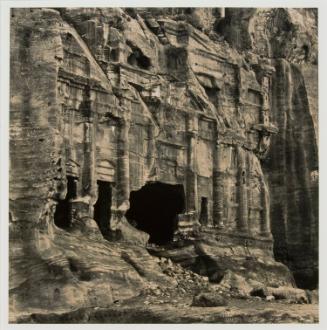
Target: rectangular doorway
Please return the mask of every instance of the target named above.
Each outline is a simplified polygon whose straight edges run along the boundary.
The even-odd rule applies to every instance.
[[[207,225],[208,223],[208,199],[205,197],[201,197],[201,202],[200,215],[199,220],[201,225]]]
[[[67,192],[64,200],[59,200],[56,206],[55,212],[54,215],[54,222],[56,226],[63,229],[67,229],[71,227],[72,221],[72,209],[71,200],[77,197],[77,178],[72,176],[67,176]]]
[[[97,183],[98,193],[98,197],[97,201],[94,206],[94,218],[97,223],[102,234],[105,238],[109,234],[110,226],[111,211],[112,195],[111,183],[109,182],[98,180]]]

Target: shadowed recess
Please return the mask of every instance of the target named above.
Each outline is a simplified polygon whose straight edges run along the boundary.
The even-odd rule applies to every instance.
[[[109,232],[109,227],[111,215],[111,205],[112,195],[111,186],[110,182],[107,182],[99,180],[97,181],[98,191],[98,197],[97,201],[94,206],[94,218],[96,221],[102,234],[102,235],[106,236]]]
[[[165,244],[172,240],[174,232],[177,228],[178,214],[183,213],[185,208],[185,197],[184,190],[182,185],[172,185],[159,182],[147,184],[138,191],[132,191],[130,195],[130,208],[126,214],[126,218],[139,229],[148,233],[150,236],[149,242],[160,245]]]
[[[70,227],[72,218],[71,209],[71,204],[70,200],[74,198],[76,198],[77,190],[76,181],[77,179],[71,176],[67,176],[67,192],[66,196],[64,200],[59,200],[55,210],[54,219],[55,225],[61,228],[66,229]]]

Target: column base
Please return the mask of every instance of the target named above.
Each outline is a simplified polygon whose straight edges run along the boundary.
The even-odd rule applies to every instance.
[[[243,227],[237,227],[236,229],[238,234],[246,236],[249,236],[250,238],[251,234],[248,229],[249,228]]]
[[[72,214],[73,218],[81,218],[79,219],[86,217],[93,217],[93,213],[91,210],[90,203],[90,199],[87,195],[87,197],[81,198],[77,198],[73,200],[71,200],[71,206]]]
[[[219,221],[216,225],[215,223],[215,227],[219,229],[224,229],[225,228],[225,224],[224,221]]]
[[[258,235],[260,235],[260,237],[267,239],[273,240],[273,236],[272,236],[271,232],[267,231],[266,232],[262,232]]]
[[[111,207],[111,213],[110,226],[110,230],[116,231],[118,225],[123,217],[125,213],[126,212],[118,209],[112,209]]]
[[[177,233],[190,233],[202,226],[201,225],[198,220],[197,217],[197,212],[193,211],[187,213],[181,214],[178,215],[178,228],[176,232]]]

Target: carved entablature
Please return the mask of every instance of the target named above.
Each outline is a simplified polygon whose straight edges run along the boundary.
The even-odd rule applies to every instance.
[[[80,164],[79,164],[70,158],[66,163],[66,174],[69,176],[76,177],[76,178],[80,177]]]
[[[157,82],[153,84],[149,84],[145,86],[144,87],[144,88],[140,90],[140,93],[142,97],[142,99],[144,99],[146,103],[156,103],[161,101],[161,87],[159,82]]]
[[[99,160],[96,167],[97,175],[97,180],[100,180],[108,182],[114,182],[115,180],[115,164],[113,165],[112,163],[105,159],[101,160]]]
[[[259,124],[253,125],[253,129],[259,132],[259,139],[257,148],[255,151],[258,157],[263,159],[266,155],[269,149],[270,144],[271,136],[278,133],[278,128],[274,125],[271,123],[267,124]]]
[[[262,63],[258,64],[253,64],[252,67],[256,75],[256,77],[259,83],[264,86],[267,86],[267,81],[265,78],[265,77],[270,78],[273,73],[274,71],[275,73],[275,68],[268,64]]]

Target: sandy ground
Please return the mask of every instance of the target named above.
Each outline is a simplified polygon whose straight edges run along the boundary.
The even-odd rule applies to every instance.
[[[197,307],[191,306],[193,297],[188,295],[184,296],[171,296],[164,297],[149,295],[140,295],[140,296],[121,302],[118,301],[110,307],[105,308],[97,307],[79,309],[71,312],[42,314],[36,313],[21,318],[18,323],[225,323],[317,323],[319,320],[319,309],[317,304],[293,304],[282,300],[269,302],[252,297],[246,299],[232,298],[227,299],[227,306],[217,307]]]

